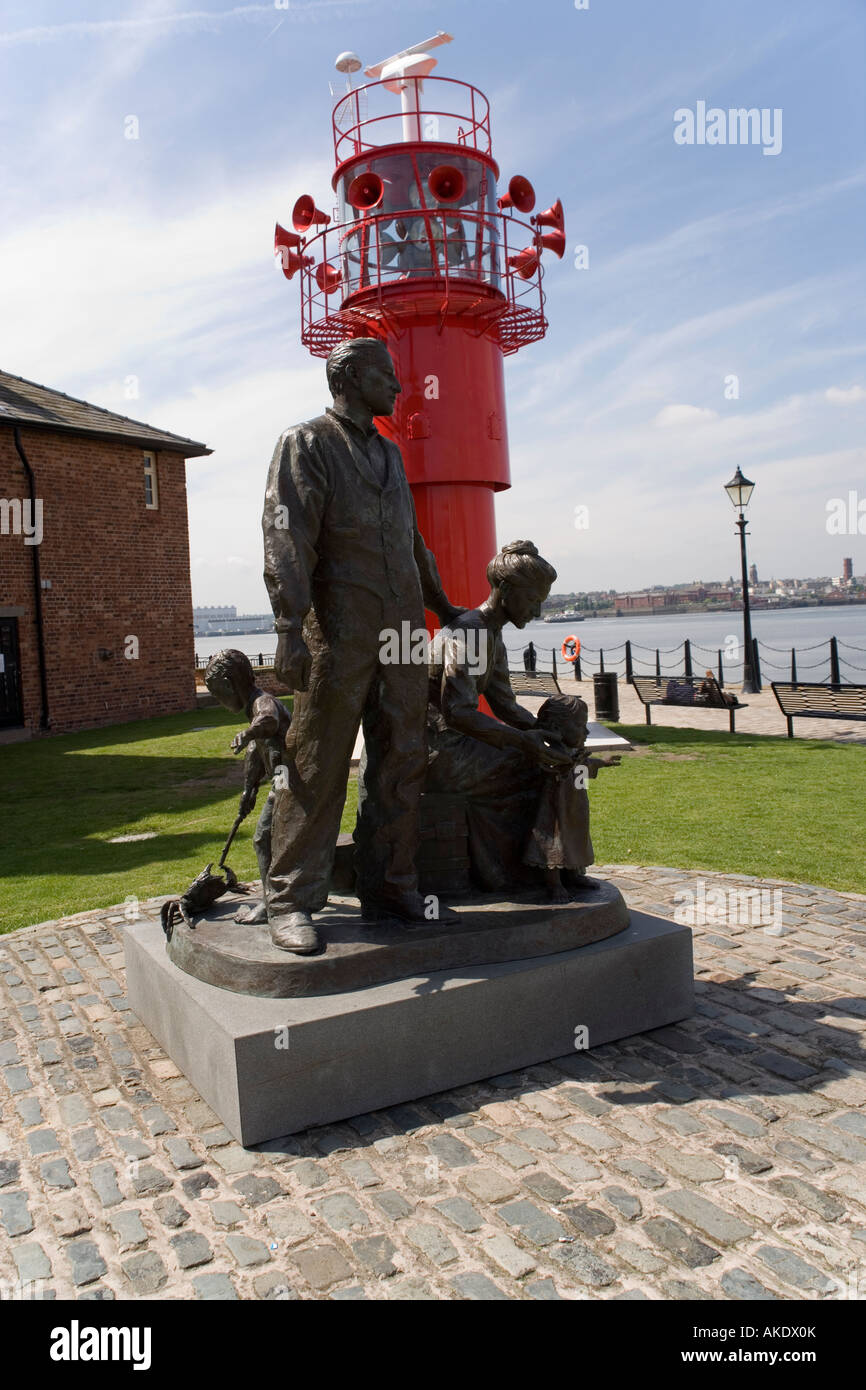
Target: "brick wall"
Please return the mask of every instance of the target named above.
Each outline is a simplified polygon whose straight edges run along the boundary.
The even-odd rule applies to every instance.
[[[279,696],[284,696],[292,693],[290,689],[281,683],[276,677],[272,667],[259,667],[253,659],[252,665],[255,682],[263,691]],[[206,691],[204,679],[205,666],[196,669],[196,682],[199,693]]]
[[[193,629],[186,490],[185,461],[179,454],[157,450],[159,508],[145,508],[142,447],[21,426],[21,441],[36,478],[36,493],[43,503],[43,538],[39,551],[42,578],[53,586],[42,593],[51,733],[188,710],[195,706]],[[31,551],[21,535],[0,534],[0,609],[21,606],[26,612],[18,618],[25,726],[38,732],[40,705]],[[0,426],[0,498],[26,498],[28,485],[9,427]],[[124,638],[138,637],[138,659],[124,657]],[[108,659],[100,659],[99,648],[112,652]]]

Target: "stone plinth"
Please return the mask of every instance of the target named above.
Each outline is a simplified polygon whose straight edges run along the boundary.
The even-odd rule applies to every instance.
[[[631,912],[628,928],[593,944],[526,959],[430,972],[346,993],[276,999],[248,996],[210,985],[181,971],[168,957],[160,925],[146,920],[128,925],[125,934],[129,1001],[134,1011],[239,1141],[248,1145],[426,1095],[573,1052],[576,1042],[593,1047],[686,1018],[693,1009],[692,945],[690,929],[642,912]]]

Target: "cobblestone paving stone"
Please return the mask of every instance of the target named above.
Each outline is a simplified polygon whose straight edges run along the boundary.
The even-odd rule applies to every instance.
[[[695,928],[697,1012],[683,1023],[247,1150],[238,1145],[129,1009],[124,996],[123,911],[90,912],[0,937],[0,1295],[67,1298],[250,1299],[816,1299],[866,1296],[866,1071],[864,1067],[866,896],[706,873],[705,888],[780,888],[783,928],[728,924]],[[631,906],[673,916],[676,891],[695,883],[698,875],[670,869],[611,866],[596,871],[618,883]],[[138,906],[155,918],[158,899]]]

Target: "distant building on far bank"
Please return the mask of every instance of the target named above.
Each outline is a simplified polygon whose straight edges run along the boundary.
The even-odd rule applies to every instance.
[[[698,587],[648,591],[618,594],[616,599],[617,607],[624,612],[639,610],[662,611],[667,608],[673,608],[686,603],[703,603],[709,600],[720,602],[730,602],[735,597],[734,590],[729,588],[697,586]]]
[[[194,658],[185,460],[210,454],[206,445],[148,425],[0,371],[0,731],[59,732],[181,711],[195,707]]]
[[[196,635],[206,635],[210,630],[211,623],[215,625],[236,618],[236,607],[232,606],[207,606],[193,608],[194,631]]]
[[[853,558],[843,558],[843,571],[842,578],[844,583],[851,583],[853,580]]]
[[[244,614],[238,615],[234,606],[223,607],[201,607],[193,609],[194,631],[196,636],[217,636],[237,634],[273,633],[274,614],[269,611],[263,614]]]

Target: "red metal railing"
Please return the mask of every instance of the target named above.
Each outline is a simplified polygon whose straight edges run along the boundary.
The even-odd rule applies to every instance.
[[[524,278],[507,260],[537,242],[535,228],[501,212],[489,214],[466,209],[407,209],[367,215],[354,222],[328,226],[304,244],[304,256],[313,255],[319,265],[329,260],[329,246],[342,279],[337,290],[328,295],[316,279],[316,265],[301,268],[301,339],[314,355],[325,356],[338,342],[360,330],[402,332],[401,323],[420,311],[438,311],[443,321],[449,313],[460,317],[476,331],[494,337],[507,355],[544,336],[547,327],[541,263]]]
[[[469,84],[452,78],[428,77],[423,79],[417,116],[422,140],[462,145],[487,155],[492,155],[489,102],[483,94]],[[335,158],[337,166],[353,157],[388,145],[404,143],[403,115],[399,95],[386,89],[384,81],[377,81],[352,90],[336,103],[332,117]],[[460,111],[426,103],[427,91],[434,83],[437,87],[433,94],[434,101],[441,96],[443,102],[453,94],[450,89],[458,88],[469,95]],[[361,105],[369,103],[370,94],[385,95],[389,109],[382,114],[368,115]],[[443,84],[448,84],[450,90],[442,92]]]

